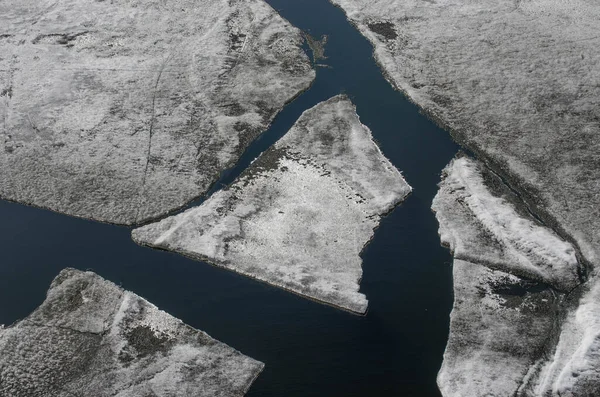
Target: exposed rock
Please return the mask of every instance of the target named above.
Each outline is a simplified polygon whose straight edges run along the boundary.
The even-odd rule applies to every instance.
[[[362,273],[360,253],[363,247],[371,238],[381,216],[394,208],[411,190],[398,171],[383,155],[373,140],[369,129],[361,124],[351,102],[345,96],[337,96],[304,112],[289,132],[272,147],[264,153],[229,187],[216,193],[200,206],[180,214],[134,230],[133,239],[139,243],[178,252],[201,259],[314,299],[358,313],[364,313],[368,307],[366,297],[358,291]]]
[[[534,219],[522,208],[518,208],[518,201],[496,176],[490,173],[479,163],[466,157],[461,157],[452,161],[444,171],[442,184],[432,206],[440,223],[440,237],[454,253],[454,307],[451,315],[450,336],[437,382],[444,396],[564,396],[600,396],[600,282],[594,275],[582,286],[577,273],[578,266],[573,247]]]
[[[209,336],[184,324],[133,293],[125,291],[93,273],[67,269],[61,272],[52,283],[44,303],[27,318],[9,327],[0,330],[0,396],[21,397],[51,396],[56,397],[89,396],[99,397],[196,396],[243,396],[264,365],[213,339]]]
[[[124,2],[71,0],[55,1],[7,0],[0,5],[0,197],[77,216],[121,224],[136,224],[167,214],[206,192],[222,171],[233,164],[252,140],[267,128],[276,113],[291,99],[309,86],[315,75],[308,58],[301,49],[302,35],[262,0],[148,1],[136,0]]]
[[[600,2],[588,0],[563,1],[559,0],[440,0],[330,0],[345,10],[349,18],[374,45],[376,58],[393,84],[403,91],[429,114],[449,129],[458,142],[477,152],[510,180],[544,219],[576,242],[589,262],[600,264],[600,83],[600,36],[597,28],[600,24]]]

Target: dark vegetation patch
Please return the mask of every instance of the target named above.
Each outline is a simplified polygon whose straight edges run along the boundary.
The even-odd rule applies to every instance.
[[[452,100],[449,96],[441,94],[433,93],[431,93],[431,99],[438,105],[443,108],[447,108],[451,107],[452,103],[453,103]]]
[[[517,281],[513,281],[507,278],[501,280],[489,282],[489,286],[492,293],[504,296],[510,296],[523,297],[530,293],[538,293],[548,289],[548,286],[542,283],[534,281],[520,279]],[[486,289],[478,286],[479,296],[482,297],[486,296],[488,293]]]
[[[272,34],[271,34],[266,42],[266,46],[270,47],[279,40],[283,38],[285,38],[285,36],[283,32],[276,32]]]
[[[325,52],[325,47],[327,43],[328,39],[328,35],[323,35],[320,40],[312,36],[306,32],[302,32],[307,44],[311,50],[313,57],[313,62],[315,62],[326,59]]]
[[[367,25],[370,30],[377,34],[382,36],[388,40],[395,40],[398,36],[393,23],[389,22],[377,22],[375,23],[370,23]]]
[[[237,149],[238,153],[242,153],[262,132],[262,130],[260,127],[254,126],[246,122],[239,121],[234,124],[233,128],[238,134],[239,143]]]
[[[131,330],[127,335],[127,340],[129,344],[137,350],[139,356],[142,357],[159,352],[165,352],[171,347],[171,341],[167,336],[163,335],[157,336],[151,328],[147,326],[138,326]]]
[[[233,33],[229,35],[230,49],[234,51],[241,50],[242,47],[245,40],[247,36],[244,34],[240,34],[242,33],[236,34]]]
[[[13,92],[12,86],[9,87],[4,89],[0,92],[0,97],[7,96],[5,97],[12,98]]]
[[[293,58],[287,58],[282,61],[281,66],[282,69],[293,75],[300,76],[304,75],[307,71],[307,67],[304,63],[297,60]]]
[[[268,124],[271,120],[274,114],[275,114],[275,111],[266,101],[260,100],[254,103],[257,108],[257,113],[261,116],[262,120],[265,124]]]
[[[226,117],[227,116],[240,116],[246,113],[245,109],[237,102],[234,102],[220,106],[224,109]]]
[[[34,44],[41,44],[39,43],[49,44],[64,45],[67,47],[73,47],[73,41],[78,37],[86,34],[89,32],[81,32],[74,34],[48,34],[44,35],[44,34],[38,36],[31,42]]]
[[[260,68],[279,67],[278,61],[274,59],[267,58],[266,56],[261,56],[260,53],[256,53],[254,58],[257,66]]]
[[[327,147],[331,147],[334,143],[336,139],[335,138],[329,131],[325,131],[317,135],[320,141],[323,145]]]
[[[148,164],[155,166],[159,166],[162,165],[163,161],[163,160],[160,156],[156,155],[150,155],[148,158]]]
[[[216,212],[221,216],[225,216],[228,213],[232,212],[235,208],[240,199],[234,192],[226,201],[222,206],[216,208]],[[229,242],[236,238],[234,237],[223,237],[223,243],[226,253],[229,247]],[[240,190],[235,185],[233,189],[236,193]]]
[[[287,148],[280,148],[272,147],[266,151],[248,168],[239,176],[245,180],[244,185],[245,187],[255,178],[263,173],[280,169],[279,164],[280,159],[284,157],[291,157]]]
[[[519,283],[504,284],[492,285],[492,291],[497,294],[505,296],[514,296],[523,297],[529,293],[538,293],[544,291],[549,287],[544,284],[532,281],[521,280]]]
[[[154,331],[149,326],[137,326],[131,330],[125,335],[128,345],[125,349],[120,352],[119,359],[122,363],[127,364],[134,360],[136,358],[143,358],[158,353],[165,353],[172,347],[173,343],[169,337],[163,334],[156,335]]]
[[[314,276],[308,275],[303,277],[302,277],[300,281],[301,283],[304,287],[308,287],[318,281],[318,279]]]
[[[503,278],[500,280],[494,281],[489,284],[492,293],[501,297],[505,301],[501,304],[506,308],[513,309],[518,308],[523,311],[534,315],[546,313],[555,306],[555,295],[550,286],[544,283],[532,280],[519,279],[517,282],[507,278]],[[489,293],[485,289],[478,287],[480,297],[483,297]]]

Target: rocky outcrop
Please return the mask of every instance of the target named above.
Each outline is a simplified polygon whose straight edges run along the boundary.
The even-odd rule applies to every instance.
[[[543,219],[577,244],[588,262],[600,265],[600,86],[597,82],[600,76],[600,36],[596,33],[600,20],[600,3],[587,0],[562,1],[558,0],[485,0],[481,1],[459,0],[428,1],[418,0],[330,0],[346,11],[348,17],[374,45],[376,58],[390,81],[450,131],[455,139],[484,158],[516,188]]]
[[[0,328],[0,396],[13,397],[34,397],[51,396],[56,397],[89,396],[99,397],[196,396],[243,396],[263,368],[263,364],[245,356],[228,346],[213,339],[209,336],[184,324],[135,294],[125,291],[93,273],[66,269],[55,278],[42,305],[28,317],[7,328]]]
[[[137,243],[174,251],[224,267],[313,299],[358,313],[364,313],[368,307],[366,297],[358,291],[362,273],[360,253],[371,238],[380,218],[395,207],[411,190],[398,171],[383,155],[373,140],[369,129],[361,124],[351,102],[345,96],[337,96],[304,112],[289,132],[261,156],[230,186],[216,193],[200,206],[163,220],[134,230],[132,236]]]
[[[440,239],[453,251],[454,305],[451,315],[450,334],[438,380],[443,396],[595,396],[600,394],[600,318],[599,279],[594,275],[586,281],[583,269],[578,263],[573,246],[532,216],[516,195],[495,175],[478,162],[464,156],[451,161],[444,171],[440,189],[432,204],[440,225]]]
[[[135,0],[127,2],[68,0],[58,2],[9,0],[0,4],[0,183],[0,198],[46,208],[71,215],[120,224],[138,224],[167,214],[206,192],[225,168],[232,166],[251,141],[267,128],[275,115],[286,103],[310,85],[315,75],[308,58],[301,49],[302,35],[262,0],[150,1]]]

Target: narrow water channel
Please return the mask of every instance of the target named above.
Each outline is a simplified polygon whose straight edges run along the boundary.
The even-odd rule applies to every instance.
[[[304,110],[341,92],[346,93],[356,105],[361,121],[370,128],[385,154],[404,175],[415,191],[405,202],[386,218],[363,253],[364,278],[360,287],[370,301],[370,310],[364,318],[310,301],[227,271],[177,255],[138,246],[131,241],[129,228],[96,223],[12,203],[0,201],[0,248],[3,255],[0,269],[0,324],[9,324],[26,316],[42,302],[51,280],[65,267],[88,269],[142,296],[176,317],[266,364],[266,368],[247,395],[255,397],[363,396],[439,396],[435,380],[448,334],[448,315],[452,306],[451,259],[448,251],[440,246],[435,219],[430,209],[440,172],[458,150],[446,132],[440,129],[386,82],[373,58],[371,45],[347,21],[342,11],[324,0],[266,0],[294,25],[317,37],[329,35],[324,63],[331,67],[318,69],[315,84],[282,111],[269,130],[251,147],[237,166],[224,174],[221,183],[228,183],[256,157],[286,132]]]

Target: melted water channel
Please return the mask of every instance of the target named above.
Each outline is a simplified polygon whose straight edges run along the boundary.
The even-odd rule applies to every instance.
[[[450,308],[452,304],[451,259],[449,252],[440,246],[435,218],[430,208],[441,170],[459,149],[446,134],[386,82],[372,56],[372,47],[346,19],[342,11],[324,0],[266,0],[293,24],[316,37],[329,35],[324,62],[332,68],[318,68],[315,84],[283,110],[266,133],[253,144],[236,167],[225,173],[218,187],[230,182],[255,158],[288,130],[304,110],[339,93],[346,93],[356,105],[361,121],[370,128],[385,154],[404,175],[415,191],[404,203],[383,220],[372,241],[363,252],[364,276],[360,287],[369,300],[369,313],[362,317],[316,303],[227,271],[173,254],[141,247],[132,242],[129,228],[91,222],[0,200],[0,248],[3,255],[0,270],[0,324],[9,324],[26,316],[42,302],[51,280],[65,267],[88,269],[142,296],[174,316],[250,356],[266,363],[266,368],[248,393],[251,397],[366,396],[440,396],[435,380],[447,338]]]

